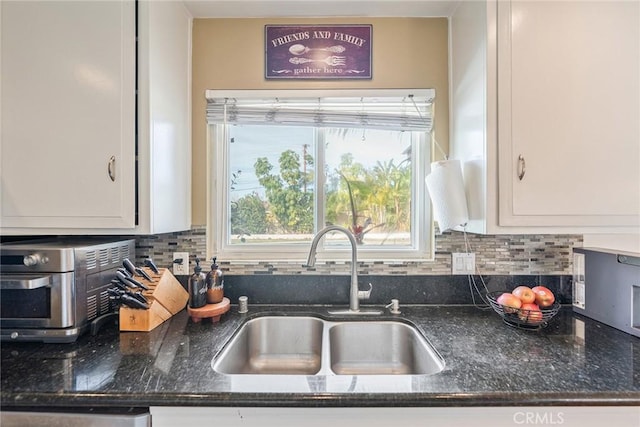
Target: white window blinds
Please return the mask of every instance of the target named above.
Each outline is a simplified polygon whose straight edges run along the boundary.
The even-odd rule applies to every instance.
[[[249,124],[352,128],[365,128],[394,130],[431,131],[433,120],[433,104],[435,92],[432,88],[413,91],[384,90],[368,91],[337,90],[321,91],[207,91],[207,119],[210,124]]]

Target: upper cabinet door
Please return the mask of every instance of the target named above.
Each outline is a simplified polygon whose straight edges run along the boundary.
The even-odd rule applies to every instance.
[[[135,226],[135,5],[133,1],[115,1],[87,2],[17,1],[0,3],[2,44],[1,91],[1,201],[2,227],[29,227],[36,235],[38,228],[54,227],[129,228]]]
[[[640,222],[640,50],[639,3],[622,1],[583,2],[514,1],[498,3],[498,131],[500,202],[499,224],[510,226],[639,226]]]

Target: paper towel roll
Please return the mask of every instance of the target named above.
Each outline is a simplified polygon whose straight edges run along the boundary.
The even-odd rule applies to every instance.
[[[446,160],[431,163],[431,172],[426,178],[426,183],[432,203],[435,220],[438,222],[440,232],[452,229],[457,226],[464,225],[469,221],[465,190],[462,173],[461,165],[459,160]]]

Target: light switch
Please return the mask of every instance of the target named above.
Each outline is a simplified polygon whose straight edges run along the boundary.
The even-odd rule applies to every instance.
[[[475,274],[475,253],[452,253],[452,275],[466,275]]]

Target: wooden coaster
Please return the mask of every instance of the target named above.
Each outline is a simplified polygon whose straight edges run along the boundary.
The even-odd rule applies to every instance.
[[[230,301],[228,298],[224,297],[220,303],[212,304],[207,304],[203,307],[195,308],[187,307],[188,313],[194,323],[199,323],[202,319],[211,318],[212,323],[218,322],[222,314],[226,313],[230,308]]]

